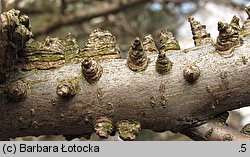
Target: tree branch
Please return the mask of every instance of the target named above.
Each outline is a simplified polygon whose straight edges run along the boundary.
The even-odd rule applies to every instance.
[[[187,127],[201,123],[220,113],[249,105],[250,99],[249,90],[249,64],[243,66],[241,56],[245,56],[249,59],[249,53],[242,48],[236,51],[234,57],[225,59],[214,53],[214,49],[211,45],[195,49],[191,49],[189,53],[177,52],[168,53],[169,58],[175,63],[170,74],[164,76],[158,75],[155,71],[155,65],[156,55],[149,56],[151,62],[145,72],[139,73],[135,73],[129,70],[126,66],[126,60],[114,60],[102,62],[103,72],[102,76],[97,84],[90,84],[82,77],[80,64],[66,65],[58,69],[35,72],[31,71],[17,77],[28,82],[31,91],[30,91],[27,98],[23,101],[17,102],[8,101],[4,94],[1,95],[1,100],[0,110],[2,114],[0,120],[2,125],[0,139],[27,135],[74,134],[80,134],[93,132],[93,123],[99,117],[106,116],[111,118],[114,124],[119,121],[125,119],[140,121],[142,127],[158,131],[166,130],[177,131]],[[59,97],[56,92],[56,88],[61,80],[71,79],[74,78],[78,80],[80,90],[72,100],[66,100]],[[195,84],[191,85],[184,80],[182,72],[184,67],[191,63],[195,63],[201,68],[201,76]],[[250,44],[246,41],[246,48]],[[34,116],[30,113],[34,111]]]
[[[76,24],[84,22],[96,17],[103,16],[110,14],[113,14],[124,10],[132,6],[151,1],[152,0],[130,0],[132,1],[127,1],[123,3],[115,3],[111,4],[107,7],[100,7],[93,9],[89,11],[78,12],[76,15],[69,15],[67,16],[61,15],[60,14],[58,18],[54,18],[55,20],[50,23],[50,25],[43,27],[35,32],[34,33],[34,37],[50,33],[64,26]]]
[[[105,137],[117,130],[124,140],[132,140],[141,129],[150,129],[156,131],[169,131],[176,132],[203,124],[201,127],[204,131],[210,123],[204,124],[214,118],[217,114],[250,105],[250,75],[249,71],[250,65],[248,61],[250,57],[248,49],[250,42],[249,37],[243,38],[242,45],[230,51],[230,57],[225,58],[210,44],[183,50],[172,50],[173,48],[178,49],[177,40],[172,44],[174,48],[169,47],[167,40],[163,44],[165,49],[159,54],[145,55],[138,37],[134,42],[129,52],[129,59],[103,59],[108,55],[117,55],[119,49],[115,39],[108,31],[95,30],[85,46],[81,51],[73,38],[69,35],[66,39],[48,38],[42,43],[30,39],[25,45],[20,45],[20,41],[27,41],[30,36],[27,18],[20,15],[13,10],[11,27],[5,22],[3,26],[8,35],[5,42],[11,42],[15,47],[19,45],[15,52],[10,49],[3,49],[2,54],[14,53],[18,60],[10,65],[17,69],[9,73],[9,79],[0,86],[0,125],[0,139],[5,139],[30,135],[36,136],[43,135],[51,135],[84,136],[95,131],[101,137]],[[236,140],[241,139],[232,130],[212,125],[213,129],[230,133]],[[98,62],[85,58],[87,57],[99,58]],[[210,138],[218,139],[216,131]],[[191,132],[197,132],[203,135],[199,128]],[[11,35],[20,32],[26,33],[14,36]],[[203,40],[197,34],[195,40]],[[9,14],[4,14],[3,21]],[[165,30],[161,33],[171,34]],[[207,34],[205,40],[210,42]],[[3,55],[1,59],[9,60]],[[27,20],[15,21],[20,18]],[[135,58],[141,55],[139,61]],[[162,43],[165,36],[161,36]],[[168,73],[161,73],[165,69]],[[199,34],[203,34],[200,29]],[[174,36],[170,36],[171,41]],[[148,43],[153,43],[150,39]],[[165,56],[169,57],[161,60]]]

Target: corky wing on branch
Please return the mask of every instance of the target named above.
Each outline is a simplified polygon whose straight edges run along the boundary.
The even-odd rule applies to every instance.
[[[35,136],[59,134],[65,135],[67,138],[88,135],[94,131],[101,137],[107,137],[115,131],[119,132],[121,138],[125,140],[133,140],[141,129],[150,129],[156,131],[164,131],[169,130],[175,132],[180,131],[196,139],[191,132],[201,137],[204,133],[199,131],[201,128],[211,134],[209,141],[219,133],[211,131],[211,119],[227,111],[246,106],[250,103],[250,94],[249,65],[248,60],[250,56],[248,49],[250,45],[249,37],[241,38],[240,33],[236,26],[237,22],[226,24],[219,22],[218,27],[220,34],[215,45],[212,44],[207,33],[203,36],[204,29],[197,29],[198,33],[193,32],[195,39],[199,39],[199,46],[181,51],[178,43],[171,33],[166,29],[161,32],[161,48],[158,54],[147,54],[151,43],[154,48],[154,42],[142,42],[138,37],[132,42],[127,59],[119,59],[119,49],[115,39],[110,32],[98,29],[94,31],[85,47],[81,51],[72,35],[68,35],[66,39],[48,38],[43,42],[38,42],[31,39],[25,44],[25,48],[17,49],[10,51],[9,46],[3,47],[2,54],[14,53],[17,57],[14,63],[6,64],[16,68],[15,72],[10,70],[5,73],[8,79],[3,83],[0,89],[0,125],[0,139],[31,135]],[[241,134],[235,131],[228,131],[231,140],[250,140],[249,136]],[[6,30],[7,38],[1,38],[1,43],[11,43],[16,44],[10,36],[15,33],[16,29]],[[15,23],[16,18],[7,22],[4,28],[8,28],[9,22]],[[0,65],[2,69],[8,68],[5,63]],[[112,56],[102,59],[101,55]],[[225,127],[220,125],[212,125],[212,127]],[[2,21],[6,20],[6,16],[2,16]],[[219,140],[230,138],[215,138]],[[112,39],[112,43],[106,42]],[[216,129],[225,131],[226,129]],[[3,58],[10,62],[7,58]]]

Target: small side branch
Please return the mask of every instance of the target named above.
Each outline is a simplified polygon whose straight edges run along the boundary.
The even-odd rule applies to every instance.
[[[195,140],[199,140],[218,141],[230,141],[234,140],[239,141],[248,141],[250,140],[250,136],[246,135],[243,134],[236,130],[225,124],[222,124],[215,121],[210,121],[200,126],[186,129],[185,129],[180,132]]]

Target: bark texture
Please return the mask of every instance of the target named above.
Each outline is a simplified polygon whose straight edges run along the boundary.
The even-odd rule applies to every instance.
[[[175,132],[192,127],[195,127],[208,122],[217,115],[231,110],[243,107],[248,106],[250,102],[250,95],[249,91],[250,85],[250,65],[248,61],[250,57],[249,51],[250,45],[250,39],[247,37],[243,39],[243,45],[234,49],[232,57],[226,58],[222,57],[215,49],[213,45],[206,45],[183,50],[170,50],[166,52],[166,55],[172,63],[172,69],[165,75],[159,74],[156,70],[157,53],[148,55],[148,64],[146,70],[138,72],[133,71],[128,68],[126,59],[99,59],[97,63],[102,69],[100,78],[95,82],[89,83],[84,77],[82,68],[87,66],[81,64],[85,55],[74,55],[74,59],[54,67],[50,66],[40,70],[41,64],[54,62],[56,60],[46,60],[42,54],[51,55],[49,49],[43,48],[41,54],[41,47],[37,50],[31,49],[37,58],[27,59],[26,51],[17,51],[19,58],[15,64],[16,70],[9,73],[9,79],[0,86],[0,139],[5,139],[30,135],[36,136],[43,135],[76,135],[83,136],[97,130],[94,126],[98,126],[99,133],[103,125],[110,127],[103,133],[119,130],[119,133],[123,134],[124,127],[131,127],[131,132],[125,135],[127,139],[133,139],[134,135],[141,129],[150,129],[156,131],[164,131],[169,130]],[[183,73],[187,67],[196,65],[199,69],[200,74],[195,82],[188,82],[185,78]],[[31,63],[40,63],[34,64],[33,68],[22,70],[24,65]],[[76,90],[75,94],[69,97],[62,97],[72,90]],[[101,125],[96,125],[99,119],[103,119],[103,117],[107,118],[108,125],[103,120]],[[66,83],[62,85],[64,81],[69,82],[74,82],[74,86],[72,87]],[[117,128],[120,121],[124,122],[123,128]],[[18,62],[25,58],[21,56],[25,56],[26,62]],[[18,100],[12,99],[19,95]],[[128,120],[130,123],[125,123],[124,120]],[[49,44],[43,46],[51,46],[51,41]],[[91,53],[86,56],[91,57]],[[64,60],[63,57],[58,60]],[[58,94],[58,91],[64,94]],[[246,136],[245,140],[250,138]]]

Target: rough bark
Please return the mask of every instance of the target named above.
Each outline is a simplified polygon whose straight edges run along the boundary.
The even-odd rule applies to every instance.
[[[76,55],[74,62],[67,62],[55,68],[50,67],[45,70],[32,70],[24,71],[18,66],[16,71],[9,73],[9,78],[5,83],[0,86],[0,139],[5,139],[30,135],[36,136],[43,135],[82,135],[94,132],[95,122],[104,117],[109,118],[103,122],[113,123],[114,130],[122,130],[116,128],[118,122],[123,120],[136,121],[136,127],[139,132],[139,123],[142,129],[150,129],[156,131],[164,131],[168,130],[177,132],[187,128],[199,126],[209,121],[217,115],[231,110],[243,107],[248,106],[250,102],[250,75],[249,71],[250,65],[248,61],[250,56],[249,51],[250,43],[250,39],[246,37],[242,46],[234,49],[233,56],[226,58],[222,57],[215,49],[213,45],[209,45],[201,46],[184,50],[170,50],[166,54],[173,64],[170,72],[164,75],[157,73],[156,66],[157,54],[148,55],[149,63],[145,71],[135,72],[128,68],[126,59],[111,59],[99,60],[99,64],[102,68],[102,73],[100,78],[94,83],[89,83],[83,76],[82,67],[81,63],[85,55]],[[57,93],[58,85],[64,80],[69,80],[77,82],[77,90],[73,97],[65,98]],[[200,70],[200,77],[194,82],[190,83],[184,79],[183,72],[185,68],[190,65],[196,65]],[[21,81],[27,85],[27,89],[21,92],[17,102],[13,97],[10,86],[17,81]],[[245,139],[249,140],[249,136]]]

